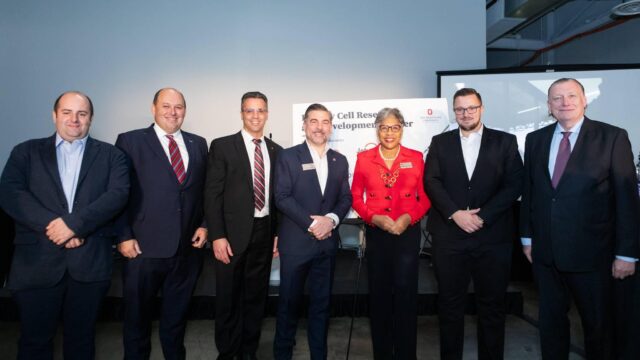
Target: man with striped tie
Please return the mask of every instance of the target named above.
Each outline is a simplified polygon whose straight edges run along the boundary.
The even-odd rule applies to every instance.
[[[268,119],[268,100],[264,94],[254,91],[242,95],[240,113],[244,127],[238,133],[213,140],[210,147],[205,194],[205,214],[216,260],[216,304],[215,339],[219,354],[217,359],[255,359],[267,294],[272,255],[276,255],[274,240],[276,216],[272,192],[273,167],[278,153],[282,148],[264,135],[264,127]]]
[[[191,297],[202,263],[200,248],[206,243],[207,235],[203,215],[203,192],[206,173],[207,146],[204,138],[181,130],[186,112],[186,104],[182,93],[172,88],[163,88],[155,94],[151,109],[155,123],[149,127],[120,134],[115,144],[128,155],[131,168],[131,190],[128,207],[119,219],[118,250],[126,259],[123,268],[124,329],[123,334],[126,359],[148,359],[151,351],[150,339],[153,303],[159,291],[163,294],[159,331],[163,354],[166,359],[184,359],[186,351],[183,343],[186,324],[186,315]]]

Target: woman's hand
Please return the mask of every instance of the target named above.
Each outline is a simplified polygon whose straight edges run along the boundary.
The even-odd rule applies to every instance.
[[[395,224],[394,222],[389,216],[385,215],[373,215],[372,220],[371,220],[374,225],[383,230],[389,232],[394,225]]]
[[[391,233],[395,235],[401,235],[407,228],[410,224],[411,222],[411,218],[409,214],[406,213],[397,218],[397,219],[393,224],[389,231]]]

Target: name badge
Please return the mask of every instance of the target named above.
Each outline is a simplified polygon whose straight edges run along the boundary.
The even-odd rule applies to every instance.
[[[314,163],[305,163],[307,164],[302,164],[302,170],[305,171],[311,170],[315,170],[315,166]]]
[[[413,168],[413,166],[411,162],[402,162],[404,163],[400,163],[400,168],[403,169],[409,169]]]

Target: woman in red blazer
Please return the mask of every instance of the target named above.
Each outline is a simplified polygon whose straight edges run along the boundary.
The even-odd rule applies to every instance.
[[[421,238],[420,221],[430,207],[430,202],[423,189],[423,179],[424,161],[421,153],[400,145],[405,120],[397,108],[384,108],[378,114],[375,121],[379,145],[374,148],[358,154],[352,184],[353,208],[366,223],[367,255],[369,282],[370,316],[374,359],[416,359],[417,315],[418,261],[419,244]]]

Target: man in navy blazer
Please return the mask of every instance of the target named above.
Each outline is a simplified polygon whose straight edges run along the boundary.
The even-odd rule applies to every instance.
[[[587,102],[583,86],[575,79],[562,78],[552,83],[548,91],[548,112],[558,121],[529,134],[526,139],[524,166],[525,170],[520,225],[524,253],[532,264],[540,295],[539,323],[542,357],[546,359],[568,358],[570,342],[568,311],[572,297],[581,317],[584,333],[586,359],[601,359],[610,357],[608,345],[612,280],[626,278],[634,273],[639,252],[638,245],[639,230],[638,225],[639,205],[631,146],[625,130],[600,122],[588,119],[585,115]]]
[[[90,359],[95,356],[94,333],[99,307],[110,285],[112,262],[111,252],[114,235],[113,221],[125,205],[129,191],[129,174],[125,155],[113,146],[88,136],[93,114],[93,104],[85,94],[73,91],[60,95],[54,104],[53,117],[57,132],[51,137],[26,141],[14,148],[4,169],[0,182],[0,203],[4,211],[14,219],[16,228],[15,249],[8,284],[18,308],[21,322],[18,359],[53,359],[53,340],[60,316],[63,321],[64,358]]]
[[[327,143],[332,131],[332,114],[322,104],[312,104],[305,111],[303,127],[307,142],[281,151],[276,163],[274,196],[277,207],[282,214],[279,229],[278,250],[280,254],[281,277],[274,346],[275,359],[291,359],[294,344],[298,313],[306,279],[309,287],[308,336],[311,359],[327,359],[327,336],[330,302],[335,256],[338,246],[338,232],[336,227],[349,211],[352,201],[348,180],[348,163],[344,156],[328,148]]]
[[[207,147],[205,138],[180,130],[186,113],[186,104],[182,93],[172,88],[163,88],[155,94],[151,109],[155,122],[152,126],[118,135],[116,145],[128,155],[132,168],[130,197],[128,207],[119,220],[119,239],[118,250],[126,258],[123,269],[124,331],[125,359],[148,359],[151,351],[150,339],[153,304],[158,292],[163,293],[159,333],[164,357],[168,359],[185,359],[186,351],[183,343],[186,324],[186,314],[202,263],[202,255],[199,250],[206,242],[207,234],[203,218],[203,192],[206,173]]]

